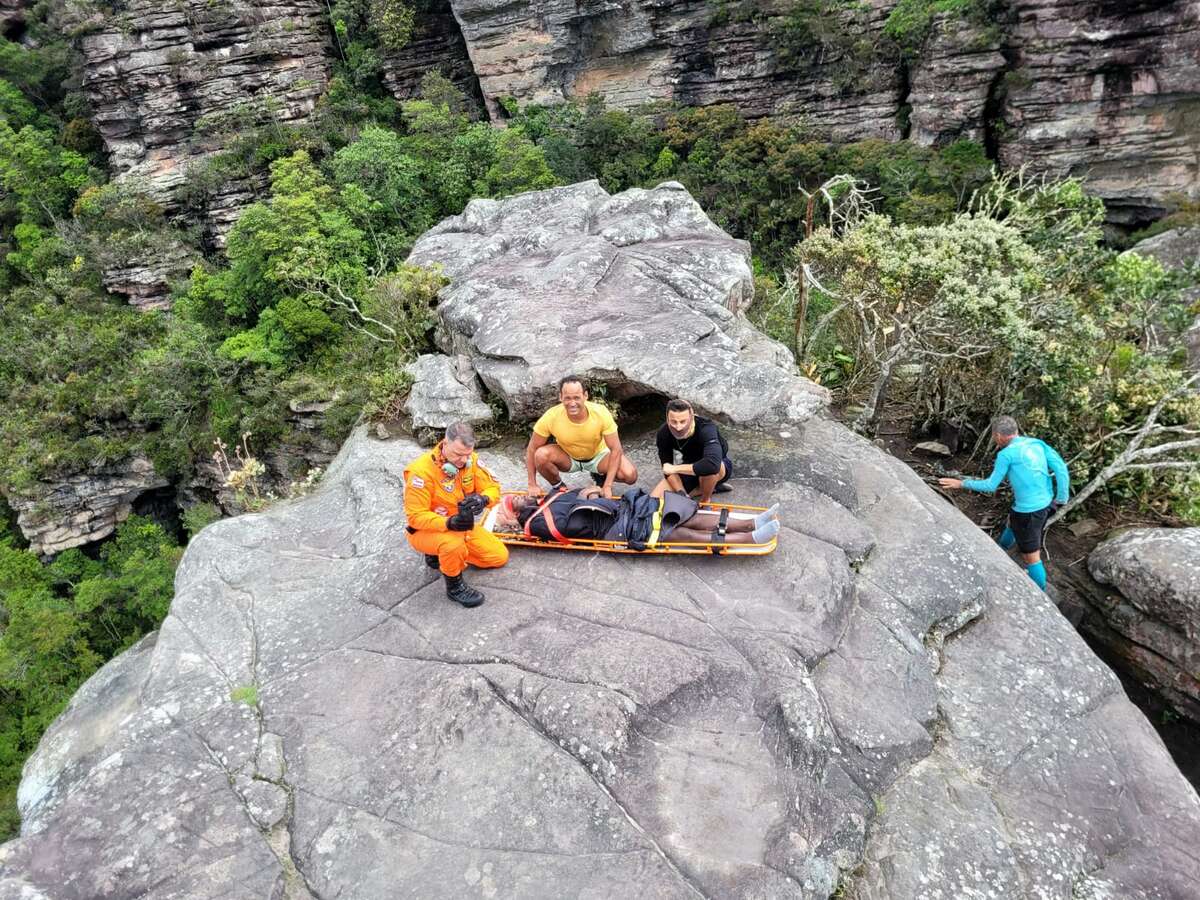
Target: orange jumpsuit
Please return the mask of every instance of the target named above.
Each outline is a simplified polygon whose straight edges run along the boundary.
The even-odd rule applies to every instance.
[[[483,568],[500,567],[508,560],[508,549],[495,535],[478,526],[469,531],[449,531],[446,518],[455,514],[458,502],[471,493],[478,493],[487,499],[489,507],[499,501],[500,488],[493,476],[479,462],[476,454],[472,453],[468,464],[452,476],[446,475],[442,468],[444,461],[439,444],[413,462],[404,471],[404,501],[408,527],[408,540],[411,546],[420,552],[438,556],[441,573],[452,577],[459,575],[468,564]]]

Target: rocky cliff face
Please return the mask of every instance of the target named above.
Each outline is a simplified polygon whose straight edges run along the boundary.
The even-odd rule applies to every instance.
[[[754,4],[700,0],[604,2],[444,0],[423,10],[412,44],[384,60],[385,83],[400,97],[412,96],[424,72],[439,67],[499,119],[501,98],[548,104],[598,91],[619,108],[664,101],[686,105],[735,104],[748,116],[799,116],[817,136],[839,141],[873,137],[943,143],[964,136],[983,142],[1003,165],[1083,178],[1107,201],[1114,221],[1130,223],[1161,215],[1175,194],[1200,197],[1200,0],[1176,0],[1125,7],[1092,0],[1012,0],[986,27],[956,14],[939,14],[925,44],[909,63],[882,33],[893,0],[828,10],[821,15],[838,20],[834,38],[786,37],[791,0]],[[197,163],[218,150],[213,126],[224,118],[264,116],[282,122],[302,122],[327,84],[330,48],[326,8],[308,0],[249,6],[244,0],[192,0],[167,8],[136,0],[118,13],[72,13],[62,24],[82,32],[83,84],[117,172],[146,176],[162,193],[170,193]],[[217,246],[240,210],[263,185],[232,184],[210,201],[205,220]]]
[[[187,0],[166,6],[146,0],[134,0],[115,11],[82,5],[69,7],[59,24],[75,34],[83,62],[82,88],[95,112],[93,120],[104,140],[114,174],[144,179],[161,198],[169,200],[192,168],[223,149],[219,137],[231,124],[270,121],[289,123],[303,121],[325,89],[329,77],[327,11],[317,0],[292,0],[263,4],[234,0]]]
[[[399,52],[387,54],[382,61],[384,83],[397,98],[406,99],[418,95],[421,79],[432,70],[438,70],[455,84],[478,110],[482,110],[482,94],[461,31],[454,17],[449,0],[433,0],[422,5],[410,42]]]
[[[25,0],[0,0],[0,31],[7,39],[16,39],[23,27],[25,20],[25,13],[30,4]]]
[[[1111,218],[1122,223],[1161,215],[1171,194],[1200,197],[1200,1],[1116,3],[1091,0],[1016,0],[1011,8],[1015,20],[1004,43],[1011,74],[1001,106],[1004,128],[996,136],[1002,163],[1011,168],[1029,162],[1036,171],[1085,177],[1091,190],[1108,201]]]
[[[788,1],[755,6],[757,21],[727,21],[717,13],[723,6],[703,1],[572,4],[559,0],[527,0],[499,5],[481,0],[451,0],[490,110],[497,115],[499,97],[512,96],[527,102],[553,102],[598,91],[616,106],[630,107],[658,100],[697,106],[729,101],[751,116],[797,114],[817,135],[833,140],[906,136],[910,121],[913,139],[928,143],[967,137],[984,142],[1006,167],[1028,164],[1034,171],[1083,177],[1109,204],[1113,221],[1129,223],[1162,215],[1174,194],[1200,195],[1200,1],[1185,0],[1129,6],[1088,0],[1015,0],[986,27],[943,13],[912,63],[904,63],[881,31],[893,2],[878,0],[842,17],[843,40],[791,50],[777,37]]]
[[[731,102],[750,116],[799,115],[819,133],[837,141],[865,137],[899,138],[901,129],[897,117],[901,77],[896,64],[870,65],[870,49],[865,49],[866,65],[860,65],[844,47],[822,47],[790,63],[782,62],[768,25],[761,18],[765,11],[784,12],[789,0],[774,0],[765,4],[727,4],[736,14],[723,17],[720,5],[703,0],[577,3],[560,0],[526,0],[500,5],[484,0],[451,0],[490,112],[499,115],[498,99],[509,96],[524,102],[553,103],[599,91],[614,106],[629,108],[658,100],[696,106]],[[882,25],[891,5],[887,0],[874,0],[858,12],[840,14],[840,28],[862,38],[867,48],[880,42]]]
[[[469,612],[446,600],[440,581],[403,542],[402,467],[421,450],[410,442],[353,437],[314,497],[210,526],[187,549],[170,614],[158,634],[108,665],[83,688],[27,765],[20,791],[23,837],[0,848],[0,897],[396,897],[398,888],[423,898],[502,897],[647,897],[828,898],[840,884],[857,900],[1112,897],[1134,900],[1189,897],[1197,881],[1200,801],[1120,687],[1048,601],[994,544],[899,463],[837,425],[816,418],[787,434],[731,431],[739,503],[781,503],[782,536],[773,556],[751,559],[623,557],[515,549],[505,569],[470,574],[489,601]],[[520,445],[485,451],[485,461],[506,485],[524,482]],[[650,469],[654,451],[649,436],[624,436],[637,464]]]

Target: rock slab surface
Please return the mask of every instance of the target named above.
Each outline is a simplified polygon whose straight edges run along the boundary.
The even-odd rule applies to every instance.
[[[760,559],[666,559],[515,550],[507,568],[469,575],[489,600],[474,612],[450,604],[435,576],[403,541],[401,469],[420,449],[409,441],[352,436],[318,492],[301,501],[210,525],[190,545],[178,574],[176,599],[159,633],[108,664],[87,683],[29,761],[20,789],[23,835],[0,848],[0,898],[485,897],[827,898],[842,885],[844,896],[893,900],[969,897],[1187,899],[1199,881],[1200,803],[1141,714],[1045,597],[978,531],[903,466],[838,426],[815,418],[787,439],[729,430],[741,468],[740,503],[782,502],[783,533],[776,553]],[[522,482],[519,446],[485,452],[485,461],[506,484]],[[648,436],[629,442],[638,463],[653,453]]]

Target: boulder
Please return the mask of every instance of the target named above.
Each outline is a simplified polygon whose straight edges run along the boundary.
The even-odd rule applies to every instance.
[[[1132,249],[1140,255],[1154,258],[1169,270],[1182,270],[1200,266],[1200,225],[1173,228],[1139,241]]]
[[[780,546],[770,557],[672,559],[515,548],[506,568],[467,575],[489,598],[477,611],[458,608],[403,538],[402,469],[421,449],[408,440],[378,441],[359,429],[309,498],[212,524],[192,541],[179,568],[173,607],[158,634],[109,663],[85,685],[27,763],[19,794],[23,834],[0,849],[0,897],[465,897],[830,898],[1055,897],[1185,898],[1197,884],[1200,801],[1116,681],[1027,577],[986,537],[903,466],[838,425],[814,417],[784,438],[728,429],[740,468],[739,503],[783,502]],[[519,445],[485,451],[484,462],[508,485],[525,480]],[[627,436],[635,462],[652,460],[652,434]]]
[[[1124,531],[1098,545],[1088,557],[1088,570],[1095,580],[1120,592],[1101,608],[1107,626],[1122,639],[1120,653],[1174,705],[1200,722],[1200,528],[1137,528]]]
[[[939,441],[925,441],[914,445],[913,449],[921,451],[936,456],[949,457],[953,455],[950,449],[946,444]]]
[[[449,357],[438,354],[427,354],[421,356],[408,367],[413,379],[413,385],[403,409],[412,419],[413,429],[440,431],[455,421],[466,421],[476,426],[494,421],[495,414],[484,398],[483,392],[468,357],[462,355]]]
[[[613,196],[593,181],[522,195],[502,200],[473,200],[462,214],[445,220],[417,240],[408,262],[441,267],[450,282],[439,292],[439,344],[449,353],[466,354],[486,386],[504,400],[514,421],[533,419],[555,400],[559,378],[576,372],[605,384],[616,399],[655,394],[686,397],[705,413],[733,423],[802,421],[827,403],[829,392],[796,374],[788,350],[752,328],[742,314],[754,295],[749,247],[716,227],[682,186],[670,181],[650,190],[632,189]]]

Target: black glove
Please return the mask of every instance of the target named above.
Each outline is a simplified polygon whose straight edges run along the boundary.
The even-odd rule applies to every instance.
[[[459,510],[454,515],[447,518],[447,528],[451,531],[469,531],[473,529],[474,525],[474,514],[468,510],[464,509],[460,506]]]
[[[485,510],[488,504],[487,499],[478,493],[472,493],[467,495],[458,504],[458,511],[468,510],[471,516],[476,516]]]

